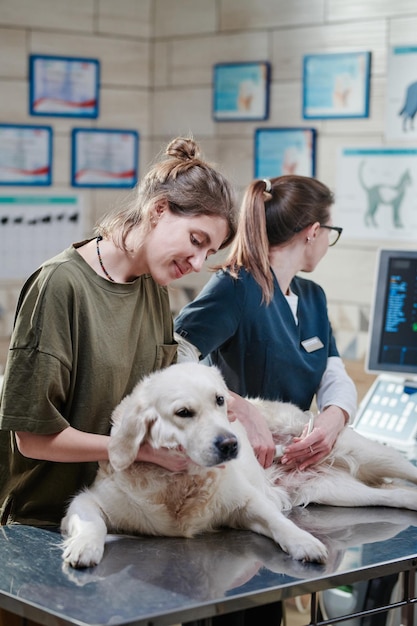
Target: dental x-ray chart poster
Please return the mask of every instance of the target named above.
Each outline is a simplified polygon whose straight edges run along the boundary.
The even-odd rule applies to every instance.
[[[395,140],[416,141],[417,137],[417,121],[416,117],[417,109],[417,45],[411,46],[397,46],[390,49],[388,56],[388,67],[386,97],[386,124],[385,133],[387,138]]]
[[[23,194],[13,195],[0,195],[0,279],[24,279],[34,272],[44,261],[56,255],[75,242],[83,239],[83,213],[81,200],[78,195],[50,194]]]
[[[364,147],[360,148],[349,147],[340,150],[337,172],[336,203],[336,222],[345,229],[342,236],[352,238],[409,240],[415,242],[417,238],[417,148]]]

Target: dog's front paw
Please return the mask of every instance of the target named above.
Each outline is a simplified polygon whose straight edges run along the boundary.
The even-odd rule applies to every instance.
[[[74,568],[78,568],[78,569],[91,567],[97,565],[102,559],[104,551],[104,543],[95,543],[90,540],[92,539],[78,536],[76,537],[68,537],[63,543],[63,552],[62,557],[64,562]]]
[[[306,531],[300,531],[304,534],[288,544],[280,546],[295,559],[301,561],[323,564],[326,562],[328,555],[328,551],[325,545],[318,539]]]

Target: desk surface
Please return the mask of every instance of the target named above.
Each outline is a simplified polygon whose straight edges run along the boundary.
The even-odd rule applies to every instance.
[[[291,513],[292,519],[324,541],[329,549],[329,560],[325,566],[296,562],[282,552],[271,540],[247,531],[224,531],[192,539],[110,536],[107,541],[104,559],[95,569],[73,570],[61,564],[60,534],[26,526],[12,526],[0,528],[0,607],[48,626],[65,625],[165,625],[197,619],[324,589],[409,569],[417,565],[417,513],[385,508],[359,508],[351,509],[313,506]]]

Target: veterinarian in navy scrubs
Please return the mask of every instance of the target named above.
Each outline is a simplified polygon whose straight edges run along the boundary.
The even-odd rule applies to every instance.
[[[200,270],[206,258],[228,244],[235,234],[236,212],[231,188],[225,178],[201,158],[197,144],[191,139],[177,138],[169,144],[161,161],[153,166],[138,188],[131,203],[109,214],[97,225],[95,238],[74,245],[44,264],[28,279],[20,295],[4,378],[0,408],[1,448],[0,452],[1,518],[3,524],[16,522],[33,525],[58,526],[69,498],[94,479],[98,461],[107,459],[111,411],[133,388],[141,377],[176,360],[177,346],[173,338],[173,325],[166,284],[186,274]],[[181,455],[142,446],[137,460],[150,461],[175,471],[184,470],[188,463]]]
[[[311,272],[339,237],[342,229],[333,226],[331,216],[332,194],[326,186],[312,178],[297,176],[284,176],[270,180],[256,180],[249,185],[243,198],[237,234],[224,265],[209,281],[195,300],[185,307],[174,322],[180,345],[179,360],[207,358],[220,368],[230,389],[238,395],[293,402],[308,411],[315,397],[320,412],[316,419],[313,431],[301,441],[288,446],[281,461],[289,466],[298,465],[301,470],[318,462],[329,453],[341,431],[354,413],[357,399],[355,386],[347,374],[337,349],[328,315],[325,295],[320,285],[297,275],[300,271]],[[235,614],[233,623],[230,616],[215,618],[214,624],[238,624],[242,626],[279,623],[280,603]],[[273,442],[257,415],[251,427],[260,435],[255,450],[260,463],[266,467],[271,464],[275,453]],[[240,407],[245,400],[236,398]]]
[[[319,461],[328,454],[341,431],[356,409],[356,389],[345,369],[337,349],[328,315],[325,293],[317,283],[297,275],[300,271],[311,272],[339,237],[342,229],[332,226],[331,216],[332,194],[326,186],[315,179],[299,176],[284,176],[270,180],[256,180],[247,188],[242,204],[237,234],[224,265],[209,281],[194,301],[185,306],[175,321],[175,330],[181,345],[180,360],[207,357],[220,368],[230,389],[239,395],[291,402],[308,411],[315,396],[320,411],[311,434],[302,441],[289,446],[281,462],[299,465],[301,469]],[[271,464],[274,453],[271,442],[267,439],[257,451],[259,460],[265,467]]]

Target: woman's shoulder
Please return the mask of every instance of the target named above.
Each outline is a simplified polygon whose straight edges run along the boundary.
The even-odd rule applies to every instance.
[[[312,304],[316,304],[321,303],[322,305],[326,305],[327,299],[324,289],[315,281],[298,276],[293,278],[291,285],[291,289],[302,301],[311,303]]]

